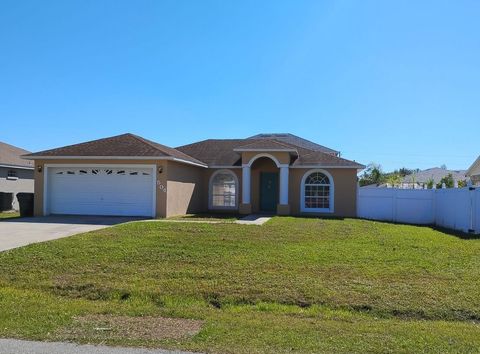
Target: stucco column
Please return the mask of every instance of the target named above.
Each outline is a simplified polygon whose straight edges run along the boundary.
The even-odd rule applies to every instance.
[[[282,215],[290,215],[289,194],[289,166],[287,165],[285,166],[280,166],[280,192],[279,203],[277,206],[277,214]]]
[[[242,167],[242,204],[250,204],[251,186],[250,188],[251,180],[251,167],[247,165],[246,165]]]
[[[283,166],[281,167],[280,168],[280,196],[279,200],[281,205],[286,205],[289,203],[288,198],[289,175],[289,167],[287,166]]]

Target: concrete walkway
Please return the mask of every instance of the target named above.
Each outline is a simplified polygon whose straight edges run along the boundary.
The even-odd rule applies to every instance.
[[[162,219],[142,220],[148,222],[163,222],[184,223],[195,223],[218,224],[232,224],[237,223],[235,224],[250,225],[258,225],[258,226],[262,225],[271,219],[271,216],[251,214],[238,220],[232,221],[210,220],[209,221],[207,217],[203,220],[190,220],[186,218],[184,219]]]
[[[70,236],[77,234],[104,228],[121,223],[130,221],[139,220],[139,218],[125,217],[110,217],[88,216],[47,216],[43,217],[34,217],[5,219],[0,221],[0,252],[34,243],[42,242]]]
[[[258,225],[258,226],[262,225],[271,219],[271,216],[259,215],[255,214],[251,214],[241,219],[236,221],[236,223],[240,224],[249,225]]]
[[[150,349],[134,348],[116,347],[99,346],[87,345],[79,345],[71,343],[53,342],[41,342],[10,339],[0,339],[0,354],[193,354],[189,352],[163,350],[161,349]]]

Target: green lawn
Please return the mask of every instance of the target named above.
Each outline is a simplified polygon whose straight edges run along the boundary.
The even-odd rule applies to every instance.
[[[0,212],[0,220],[3,219],[12,218],[16,218],[20,217],[20,216],[19,212]]]
[[[64,239],[29,246],[0,254],[0,336],[25,338],[172,348],[219,353],[354,352],[480,352],[480,239],[462,238],[425,227],[386,224],[354,219],[338,220],[287,218],[277,217],[261,227],[229,223],[215,224],[152,222],[131,223]],[[97,323],[86,324],[78,320],[92,314],[135,317],[141,321],[143,315],[204,320],[202,330],[194,336],[174,339],[147,339],[128,329],[124,332],[96,331]]]

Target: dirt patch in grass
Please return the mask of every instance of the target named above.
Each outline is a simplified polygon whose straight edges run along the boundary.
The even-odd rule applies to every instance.
[[[204,321],[198,320],[175,318],[156,317],[152,316],[137,317],[106,315],[86,315],[88,316],[77,317],[71,325],[59,331],[57,334],[64,339],[73,339],[86,338],[93,340],[119,339],[123,338],[147,340],[178,339],[191,337],[199,333],[203,325]]]

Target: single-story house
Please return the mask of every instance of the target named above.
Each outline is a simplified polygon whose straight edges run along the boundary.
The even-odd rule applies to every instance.
[[[19,206],[18,201],[16,197],[18,192],[28,192],[32,193],[34,188],[34,179],[33,162],[21,158],[22,155],[30,153],[28,151],[3,142],[0,142],[0,192],[12,194],[12,198],[10,198],[12,204],[10,208],[6,206],[5,210],[9,209],[18,210]]]
[[[467,175],[475,185],[480,185],[480,155],[476,160],[470,167],[467,171],[466,173],[466,177]]]
[[[119,215],[162,217],[205,212],[228,212],[246,214],[263,212],[284,215],[323,215],[347,217],[356,217],[357,172],[366,167],[356,162],[341,158],[339,152],[290,134],[262,134],[244,139],[210,139],[175,148],[168,147],[132,134],[131,133],[29,154],[23,157],[34,161],[35,171],[35,215],[62,214]]]
[[[418,171],[404,177],[403,178],[401,184],[401,188],[410,189],[422,189],[432,180],[436,186],[442,179],[451,175],[454,181],[454,182],[458,183],[466,180],[465,173],[467,172],[464,170],[449,170],[445,168],[435,167],[424,170]]]

